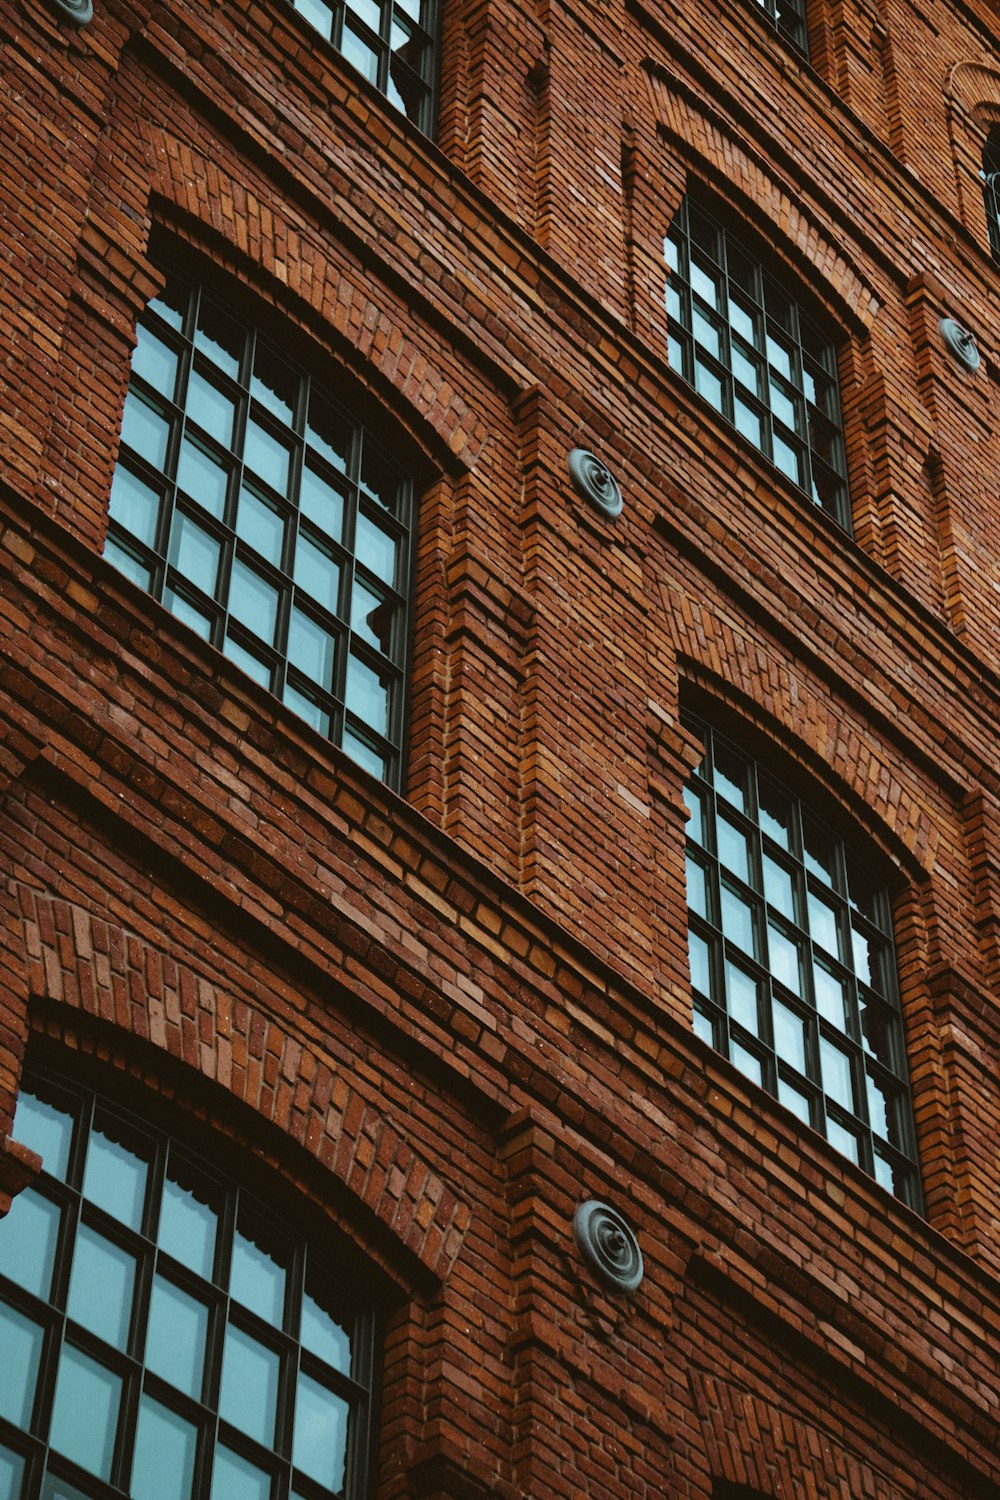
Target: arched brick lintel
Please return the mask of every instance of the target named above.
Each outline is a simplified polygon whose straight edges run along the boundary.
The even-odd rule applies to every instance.
[[[29,995],[75,1008],[157,1046],[230,1092],[302,1145],[414,1255],[434,1278],[444,1281],[459,1253],[471,1216],[469,1210],[394,1129],[347,1081],[316,1059],[307,1103],[300,1105],[294,1088],[305,1049],[273,1019],[225,992],[135,936],[66,901],[21,888],[20,896]]]
[[[157,198],[229,241],[235,250],[252,258],[264,272],[307,303],[337,335],[344,339],[399,392],[400,399],[434,430],[437,437],[462,468],[473,469],[490,434],[487,425],[379,301],[367,294],[363,272],[348,276],[332,252],[326,249],[316,226],[293,210],[293,205],[269,197],[266,203],[246,182],[230,177],[218,164],[198,154],[164,129],[144,130],[151,198]]]
[[[870,331],[881,305],[875,293],[844,253],[836,224],[826,224],[804,204],[795,184],[781,179],[759,149],[741,138],[711,107],[686,93],[677,80],[648,63],[649,84],[654,108],[663,133],[681,146],[686,156],[704,164],[708,183],[738,202],[749,221],[765,219],[770,225],[770,238],[778,254],[794,257],[804,276],[838,319],[861,335]]]

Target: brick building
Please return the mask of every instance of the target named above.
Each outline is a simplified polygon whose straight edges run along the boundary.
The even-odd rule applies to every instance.
[[[0,1492],[18,1500],[644,1500],[975,1499],[1000,1494],[1000,1011],[998,302],[1000,263],[1000,24],[987,0],[609,0],[177,0],[4,0],[0,453],[0,846],[5,876],[0,977]]]

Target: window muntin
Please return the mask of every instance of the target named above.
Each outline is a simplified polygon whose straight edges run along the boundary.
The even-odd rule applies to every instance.
[[[432,100],[436,52],[437,0],[342,0],[290,0],[294,8],[360,72],[426,134],[432,126]]]
[[[690,959],[696,1032],[888,1189],[916,1208],[920,1199],[888,897],[859,858],[796,798],[730,742],[703,723],[688,724],[705,744],[705,757],[686,790],[690,811],[687,852]]]
[[[776,31],[803,55],[808,57],[808,40],[805,10],[805,0],[755,0]]]
[[[994,126],[990,131],[984,146],[980,175],[983,186],[984,205],[990,249],[994,259],[1000,261],[1000,127]]]
[[[413,501],[411,480],[363,425],[275,346],[196,287],[173,276],[140,320],[111,501],[106,556],[124,572],[372,773],[398,786],[402,751]]]
[[[846,530],[851,526],[835,347],[784,287],[725,227],[688,198],[678,211],[664,243],[668,275],[666,293],[670,364],[736,429]]]
[[[40,1181],[20,1194],[0,1228],[0,1488],[10,1500],[327,1500],[361,1500],[370,1446],[374,1333],[371,1309],[350,1305],[343,1274],[284,1224],[277,1224],[243,1188],[191,1156],[179,1144],[84,1090],[48,1079],[25,1080],[16,1115],[16,1136],[44,1156]]]

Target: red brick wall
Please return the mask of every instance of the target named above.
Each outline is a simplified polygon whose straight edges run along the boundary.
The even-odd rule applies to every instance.
[[[36,1],[4,7],[0,460],[0,847],[7,876],[0,953],[0,1137],[8,1133],[25,1050],[142,1081],[165,1111],[193,1111],[270,1161],[354,1238],[397,1288],[387,1341],[379,1496],[707,1497],[725,1483],[776,1496],[975,1496],[1000,1484],[995,1444],[1000,1319],[998,929],[996,286],[976,174],[986,128],[1000,117],[995,20],[987,8],[819,2],[809,6],[812,68],[772,35],[753,4],[445,4],[439,143],[423,140],[277,0],[136,10],[98,3],[93,25],[75,32]],[[402,800],[374,783],[99,560],[135,322],[169,256],[185,256],[257,317],[286,320],[318,366],[386,409],[422,480],[408,786]],[[927,1221],[902,1208],[692,1036],[683,876],[684,785],[698,751],[678,722],[685,703],[738,730],[890,872]],[[662,238],[689,182],[727,206],[843,334],[841,370],[855,528],[849,539],[697,399],[665,362]],[[637,1226],[647,1274],[632,1300],[606,1293],[581,1261],[569,1228],[575,1203],[606,1197]],[[596,449],[621,481],[626,510],[610,523],[572,493],[564,460],[574,445]],[[957,370],[937,331],[945,313],[973,328],[984,360],[975,376]],[[18,1188],[34,1163],[10,1146],[5,1192]]]

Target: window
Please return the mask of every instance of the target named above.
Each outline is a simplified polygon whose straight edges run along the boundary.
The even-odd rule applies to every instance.
[[[331,0],[290,0],[296,10],[326,38],[344,57],[425,133],[430,131],[435,58],[436,0]]]
[[[43,1078],[26,1081],[17,1107],[16,1136],[44,1156],[42,1178],[18,1197],[0,1229],[0,1490],[10,1500],[259,1500],[280,1496],[295,1500],[357,1500],[364,1492],[371,1426],[372,1314],[345,1301],[344,1269],[330,1264],[234,1183],[160,1133],[85,1090]]]
[[[1000,126],[994,126],[990,131],[983,149],[981,175],[990,249],[994,259],[1000,260]]]
[[[200,289],[174,276],[141,318],[111,498],[107,557],[293,710],[377,776],[399,785],[408,627],[412,482],[374,435],[273,344]]]
[[[689,724],[705,744],[705,758],[688,787],[689,823],[687,871],[690,951],[695,1028],[699,1035],[887,1188],[916,1208],[920,1202],[888,897],[861,858],[784,787],[727,740],[700,722]]]
[[[805,0],[755,0],[768,18],[776,31],[803,55],[808,57],[808,43],[805,12]]]
[[[670,364],[749,441],[842,526],[849,529],[850,519],[835,348],[787,290],[731,233],[689,198],[682,204],[665,241]]]

